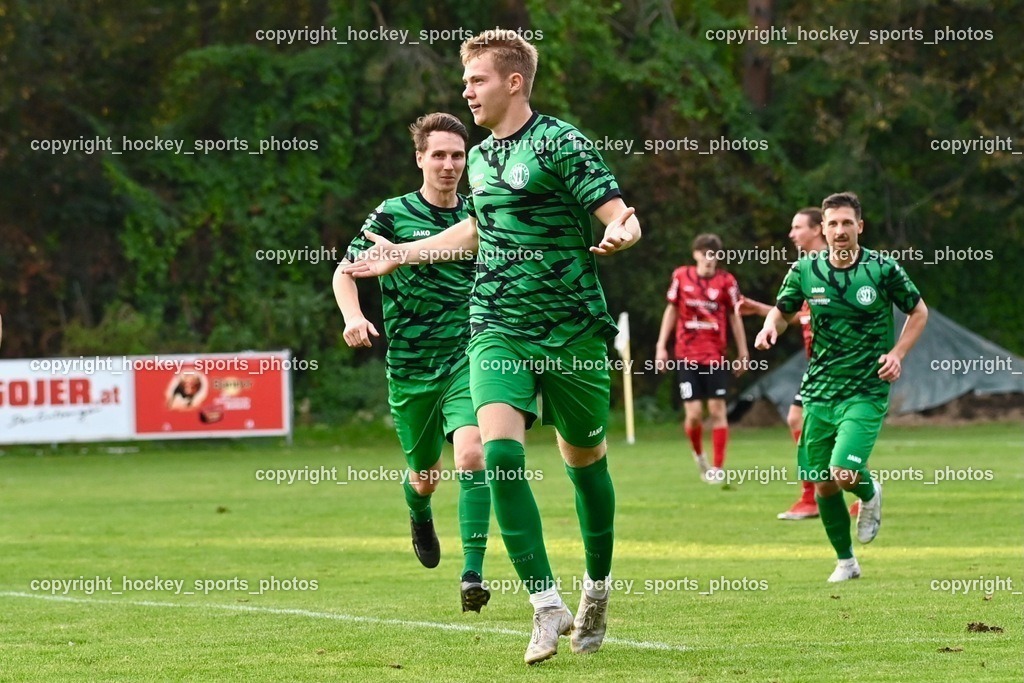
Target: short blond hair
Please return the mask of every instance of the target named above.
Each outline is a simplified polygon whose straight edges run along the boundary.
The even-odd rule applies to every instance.
[[[496,69],[502,77],[506,78],[514,73],[519,73],[523,78],[523,93],[526,99],[530,99],[538,62],[538,54],[536,48],[515,31],[503,29],[489,29],[465,41],[460,48],[460,56],[463,65],[487,53],[491,54]]]

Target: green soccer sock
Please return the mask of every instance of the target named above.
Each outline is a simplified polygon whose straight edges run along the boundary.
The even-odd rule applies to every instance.
[[[540,514],[528,482],[525,478],[525,452],[523,444],[515,440],[503,439],[490,441],[483,445],[494,511],[510,561],[530,594],[547,590],[555,585],[543,540]]]
[[[861,501],[866,502],[870,500],[874,497],[875,493],[874,483],[870,473],[867,469],[862,469],[858,471],[860,476],[860,481],[858,485],[851,489],[851,493],[857,496]]]
[[[603,580],[610,575],[614,535],[613,527],[615,506],[615,493],[608,470],[607,457],[603,457],[589,466],[577,468],[566,465],[566,470],[576,489],[576,509],[581,528],[586,558],[586,567],[588,575],[595,580]]]
[[[460,531],[464,556],[463,574],[470,571],[483,575],[482,567],[487,543],[491,504],[490,491],[487,483],[486,470],[460,472],[459,517]]]
[[[826,497],[816,496],[820,517],[829,540],[836,552],[838,559],[848,559],[853,557],[851,530],[850,524],[851,520],[841,491],[833,495]]]
[[[403,483],[404,491],[407,504],[414,522],[419,523],[423,523],[432,520],[432,512],[430,504],[431,495],[422,496],[416,491],[411,482],[406,479]]]

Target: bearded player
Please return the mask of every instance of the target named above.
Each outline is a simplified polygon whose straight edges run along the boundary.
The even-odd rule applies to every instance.
[[[858,245],[864,225],[859,197],[849,191],[828,196],[821,205],[828,251],[801,258],[792,266],[755,341],[755,347],[764,350],[774,345],[792,315],[806,302],[810,306],[814,329],[811,357],[800,390],[804,406],[804,422],[797,450],[800,480],[814,482],[820,517],[838,560],[828,582],[840,582],[861,577],[861,568],[853,553],[849,514],[844,503],[843,491],[849,491],[862,501],[856,523],[858,541],[869,544],[877,535],[882,521],[882,489],[869,473],[868,460],[888,409],[890,384],[900,378],[903,359],[918,340],[927,322],[928,310],[915,285],[895,260]],[[894,342],[893,304],[908,316],[898,340]]]

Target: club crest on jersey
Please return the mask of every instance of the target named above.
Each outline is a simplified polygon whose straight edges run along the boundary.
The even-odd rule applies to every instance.
[[[508,176],[508,184],[514,189],[521,189],[526,186],[529,179],[529,169],[524,163],[516,163],[510,170]]]
[[[871,304],[877,299],[877,292],[872,286],[864,286],[857,290],[856,297],[859,304],[866,306]]]
[[[720,292],[717,288],[708,288],[706,291],[707,295],[710,300],[716,300]]]

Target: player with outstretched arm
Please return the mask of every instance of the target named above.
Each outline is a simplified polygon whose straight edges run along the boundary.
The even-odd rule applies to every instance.
[[[534,610],[532,636],[523,659],[531,665],[557,653],[559,636],[572,632],[571,649],[579,654],[598,651],[606,631],[612,555],[615,497],[607,462],[606,426],[609,411],[610,377],[607,367],[607,341],[616,333],[598,278],[595,256],[608,256],[636,244],[641,235],[639,222],[623,201],[614,177],[594,147],[574,126],[531,109],[530,96],[537,65],[537,50],[515,32],[498,29],[483,32],[462,44],[464,92],[475,122],[493,134],[469,153],[470,218],[435,237],[402,246],[374,236],[379,251],[345,270],[356,276],[378,276],[405,264],[447,258],[465,248],[477,252],[477,273],[471,301],[472,338],[468,347],[473,401],[481,429],[495,513],[511,562],[529,593]],[[556,428],[557,442],[572,484],[585,552],[584,588],[575,620],[561,598],[545,549],[540,514],[525,473],[525,431],[539,417]],[[592,246],[591,214],[606,227],[598,246]],[[543,415],[537,415],[536,390],[543,396]]]

